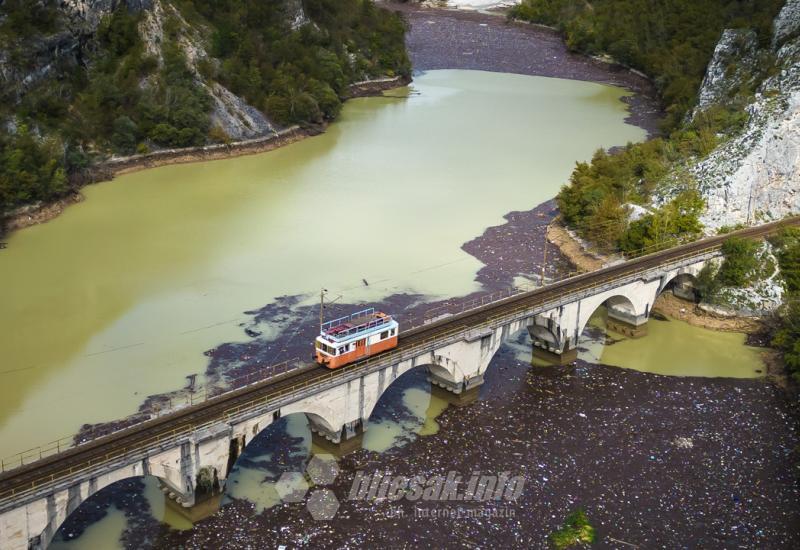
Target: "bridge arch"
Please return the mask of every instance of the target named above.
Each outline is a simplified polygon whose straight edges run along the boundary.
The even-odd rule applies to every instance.
[[[66,499],[59,499],[54,496],[48,497],[47,509],[49,517],[47,525],[43,531],[29,541],[29,546],[33,548],[47,548],[62,530],[88,506],[99,499],[105,499],[106,508],[114,507],[123,511],[114,501],[113,491],[123,490],[126,494],[132,489],[126,486],[135,480],[142,480],[145,484],[143,498],[148,498],[148,481],[156,483],[161,491],[169,487],[164,477],[148,474],[136,474],[124,476],[102,476],[92,479],[85,490],[83,486],[70,488]],[[165,504],[162,513],[153,510],[155,516],[162,515],[163,519],[167,519],[166,494],[163,496]],[[101,519],[87,522],[86,528],[99,521],[106,520],[105,514]],[[82,535],[82,531],[77,536],[68,538],[78,538]]]
[[[590,318],[594,316],[598,309],[604,306],[610,311],[612,310],[616,312],[622,317],[629,317],[633,319],[644,316],[645,317],[649,316],[651,306],[653,299],[648,297],[639,297],[612,291],[587,298],[582,301],[580,315],[578,321],[578,328],[576,332],[576,337],[580,338],[589,322]]]
[[[683,299],[691,301],[695,301],[699,298],[696,292],[698,277],[700,272],[705,264],[705,262],[700,264],[686,267],[671,273],[664,280],[658,291],[658,296],[669,290],[677,297]]]

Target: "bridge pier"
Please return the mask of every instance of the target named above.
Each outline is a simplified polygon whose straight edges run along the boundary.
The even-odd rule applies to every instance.
[[[534,341],[532,352],[533,357],[547,362],[554,365],[562,366],[570,364],[577,360],[577,349],[565,344],[565,349],[561,350],[544,345],[540,342]]]
[[[532,356],[551,364],[563,366],[574,362],[577,358],[577,350],[572,339],[570,339],[554,317],[538,315],[533,318],[533,323],[526,327],[533,343]]]
[[[217,489],[207,490],[199,485],[195,491],[193,500],[190,504],[180,496],[175,494],[163,481],[159,481],[159,486],[161,490],[165,495],[165,505],[178,514],[194,524],[213,515],[219,510],[224,492],[217,484]]]
[[[453,395],[459,395],[477,390],[483,384],[484,380],[483,373],[477,373],[470,377],[466,377],[460,381],[453,380],[449,375],[436,370],[429,370],[428,379],[434,387],[437,387]]]
[[[341,456],[361,447],[364,429],[364,422],[360,419],[345,423],[339,430],[333,431],[327,426],[308,414],[309,426],[312,433],[312,445],[324,450],[336,456]]]
[[[443,348],[431,354],[428,366],[428,377],[433,391],[455,406],[465,406],[477,400],[481,386],[484,382],[484,375],[495,353],[509,333],[508,326],[498,330],[481,331],[467,336],[464,340]]]
[[[444,400],[450,405],[458,407],[462,407],[474,403],[478,399],[480,391],[480,385],[473,386],[472,388],[456,393],[437,385],[433,384],[431,386],[431,393],[436,396]]]
[[[338,442],[334,442],[324,436],[312,431],[312,448],[317,449],[323,452],[330,454],[336,457],[341,457],[361,448],[363,439],[363,431],[347,439],[342,439]]]
[[[606,326],[607,330],[621,334],[630,338],[639,338],[647,335],[647,324],[649,316],[649,306],[643,315],[638,315],[623,304],[608,304],[607,311],[607,322]]]

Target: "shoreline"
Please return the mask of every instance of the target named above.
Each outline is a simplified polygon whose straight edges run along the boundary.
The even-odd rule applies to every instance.
[[[764,370],[764,379],[790,393],[795,390],[786,372],[780,352],[770,346],[769,340],[765,336],[767,332],[767,323],[763,318],[742,315],[737,313],[731,316],[719,316],[700,308],[698,304],[677,297],[670,292],[661,292],[653,305],[652,311],[672,319],[686,323],[690,326],[713,331],[741,333],[746,336],[745,345],[759,349]],[[586,244],[578,239],[560,222],[560,218],[556,216],[547,228],[546,238],[566,260],[581,271],[590,271],[604,267],[611,263],[616,259],[586,249]]]
[[[217,143],[202,146],[159,150],[148,153],[107,159],[91,167],[89,181],[82,185],[66,196],[48,203],[26,205],[9,213],[5,219],[0,218],[0,237],[6,237],[15,231],[50,221],[62,213],[66,207],[85,200],[79,189],[86,185],[111,181],[117,176],[163,166],[228,159],[267,152],[325,132],[330,122],[325,122],[319,125],[304,128],[297,125],[286,128],[274,134],[227,143]],[[411,82],[411,78],[396,76],[356,82],[349,85],[349,92],[342,102],[357,98],[377,96],[385,91],[406,86]]]
[[[445,69],[467,69],[568,79],[622,87],[634,95],[621,98],[630,111],[624,122],[645,129],[649,140],[657,135],[661,111],[652,81],[621,65],[568,51],[560,34],[554,29],[475,11],[434,8],[404,4],[387,3],[386,7],[403,15],[411,27],[406,37],[414,71]],[[27,205],[9,213],[4,220],[0,217],[0,237],[7,237],[15,231],[46,222],[56,217],[68,206],[84,200],[79,189],[85,185],[113,180],[116,176],[166,165],[219,160],[266,152],[324,132],[327,127],[325,123],[319,126],[304,128],[294,126],[271,135],[228,143],[176,149],[167,149],[144,154],[105,160],[92,167],[90,181],[81,185],[70,194],[55,201],[39,205]],[[408,85],[413,79],[397,76],[380,78],[349,84],[349,94],[342,100],[380,95],[385,91]],[[487,43],[481,35],[452,30],[465,24],[473,24],[478,29],[489,30],[491,38]]]
[[[716,331],[744,333],[750,335],[760,332],[764,325],[762,318],[746,316],[739,314],[724,317],[715,315],[698,307],[698,304],[676,297],[672,294],[664,292],[658,296],[652,310],[674,319],[682,321],[692,326]],[[604,255],[596,251],[587,249],[586,243],[577,238],[568,228],[561,223],[560,218],[555,218],[547,228],[547,239],[549,243],[553,244],[564,257],[581,271],[591,271],[608,266],[622,258]]]
[[[621,98],[630,110],[625,122],[646,130],[648,140],[660,134],[659,123],[663,114],[654,84],[650,79],[618,63],[569,51],[560,33],[556,30],[545,26],[507,19],[503,16],[489,14],[474,10],[438,8],[409,4],[388,3],[386,7],[404,15],[412,28],[407,35],[407,44],[415,71],[446,69],[468,69],[567,79],[617,86],[625,89],[634,95]]]

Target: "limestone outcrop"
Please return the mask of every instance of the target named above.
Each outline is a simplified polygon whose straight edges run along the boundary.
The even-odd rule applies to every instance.
[[[747,31],[726,31],[717,47],[699,94],[699,110],[724,101],[728,94],[752,74],[755,65],[770,57],[774,58],[774,67],[770,76],[759,85],[752,101],[746,108],[749,119],[742,133],[724,142],[706,158],[691,165],[688,171],[695,179],[707,203],[707,209],[701,220],[710,234],[720,227],[774,220],[800,212],[800,32],[800,0],[789,0],[775,20],[772,51],[757,51],[754,34]]]

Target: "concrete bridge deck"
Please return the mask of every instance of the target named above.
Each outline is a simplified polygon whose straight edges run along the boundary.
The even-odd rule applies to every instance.
[[[451,370],[460,369],[473,357],[481,359],[483,370],[510,330],[533,329],[538,321],[545,334],[556,334],[544,346],[559,353],[567,350],[579,335],[592,311],[619,287],[649,282],[649,294],[663,290],[667,278],[719,255],[722,243],[731,235],[759,238],[772,234],[784,227],[800,225],[800,216],[702,240],[644,256],[596,271],[579,275],[439,320],[401,333],[398,348],[333,371],[313,366],[302,368],[228,392],[167,415],[153,419],[0,474],[0,546],[5,547],[3,539],[16,529],[12,513],[39,500],[48,499],[48,536],[37,540],[31,511],[26,512],[30,528],[18,530],[28,546],[45,548],[57,526],[50,509],[63,504],[67,512],[56,514],[62,519],[99,487],[96,481],[99,476],[125,468],[132,468],[126,476],[152,474],[152,457],[181,448],[176,460],[178,470],[194,459],[186,456],[189,443],[213,438],[226,429],[223,454],[231,467],[228,444],[232,437],[241,437],[241,448],[246,435],[254,434],[279,416],[284,406],[288,412],[297,401],[312,395],[321,395],[333,388],[356,386],[354,395],[359,404],[358,421],[372,409],[365,403],[364,380],[375,372],[374,380],[380,379],[377,397],[371,396],[373,406],[384,389],[386,368],[394,368],[389,383],[398,376],[397,365],[404,365],[402,372],[421,364],[421,357],[430,357],[429,364],[450,365]],[[622,311],[620,322],[648,316],[654,297],[649,297],[628,312]],[[179,472],[171,486],[191,489],[200,459],[198,450],[193,472]],[[320,421],[321,431],[338,444],[342,429],[334,422]],[[456,393],[471,388],[466,374],[462,381],[441,380],[441,384]],[[477,355],[464,355],[463,348],[474,344],[481,349]],[[578,314],[565,314],[569,304],[578,304]],[[580,313],[580,301],[597,298]],[[568,318],[569,331],[546,326],[556,324],[566,326]],[[56,503],[54,495],[64,494],[65,503]],[[461,368],[452,352],[462,354]],[[218,468],[222,477],[227,475],[224,465]],[[474,376],[483,378],[479,367]],[[161,472],[162,477],[169,478],[169,472]]]

